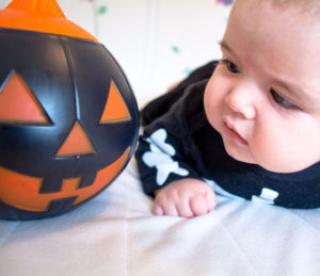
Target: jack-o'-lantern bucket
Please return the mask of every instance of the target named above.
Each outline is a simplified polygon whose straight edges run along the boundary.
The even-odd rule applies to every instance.
[[[125,167],[133,153],[137,141],[139,120],[136,101],[124,73],[108,50],[91,35],[65,18],[63,13],[55,0],[13,0],[0,14],[0,194],[0,219],[18,219],[22,220],[43,218],[61,214],[72,209],[85,202],[106,188],[119,174]]]

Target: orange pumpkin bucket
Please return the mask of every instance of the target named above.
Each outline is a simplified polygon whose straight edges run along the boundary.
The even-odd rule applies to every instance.
[[[0,218],[25,220],[44,218],[61,214],[71,210],[95,196],[109,186],[125,167],[133,153],[137,140],[139,124],[136,100],[125,75],[110,52],[91,35],[67,19],[56,2],[52,0],[13,0],[0,14],[0,52],[2,57],[0,61]]]

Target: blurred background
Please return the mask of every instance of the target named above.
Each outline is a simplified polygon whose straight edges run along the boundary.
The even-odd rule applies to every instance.
[[[67,18],[71,20],[93,34],[108,48],[118,61],[127,76],[136,96],[140,107],[158,95],[164,92],[172,84],[184,78],[195,68],[209,61],[221,57],[218,43],[222,37],[233,0],[201,0],[197,1],[191,0],[57,0]],[[0,0],[0,9],[4,8],[11,0]]]

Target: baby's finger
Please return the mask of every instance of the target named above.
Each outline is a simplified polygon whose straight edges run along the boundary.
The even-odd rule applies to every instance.
[[[182,197],[178,203],[176,203],[176,207],[179,215],[186,218],[190,218],[194,216],[194,215],[191,209],[189,197],[184,197],[183,199]]]
[[[159,208],[160,207],[162,209],[162,215],[164,215],[177,216],[178,214],[175,204],[174,200],[170,198],[163,196],[160,195],[155,198],[155,208]],[[156,207],[156,206],[160,206],[158,207]]]
[[[190,204],[192,211],[195,216],[199,216],[207,214],[208,210],[206,197],[202,195],[196,195],[190,199]]]
[[[207,202],[207,209],[208,213],[215,208],[216,204],[216,197],[214,191],[210,190],[211,191],[207,191],[205,195]]]
[[[164,214],[164,215],[173,216],[178,216],[178,212],[175,205],[173,201],[167,201],[166,204],[165,204],[161,206],[163,210]]]
[[[164,214],[164,212],[162,208],[162,207],[157,204],[154,204],[152,212],[155,216],[156,215],[160,216]]]

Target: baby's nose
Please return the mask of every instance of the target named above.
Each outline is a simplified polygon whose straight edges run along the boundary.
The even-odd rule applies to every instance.
[[[254,102],[254,98],[252,95],[253,92],[246,90],[248,91],[244,91],[241,89],[234,89],[225,97],[225,101],[229,108],[234,112],[239,114],[245,118],[246,119],[253,119],[256,115],[256,111]]]

